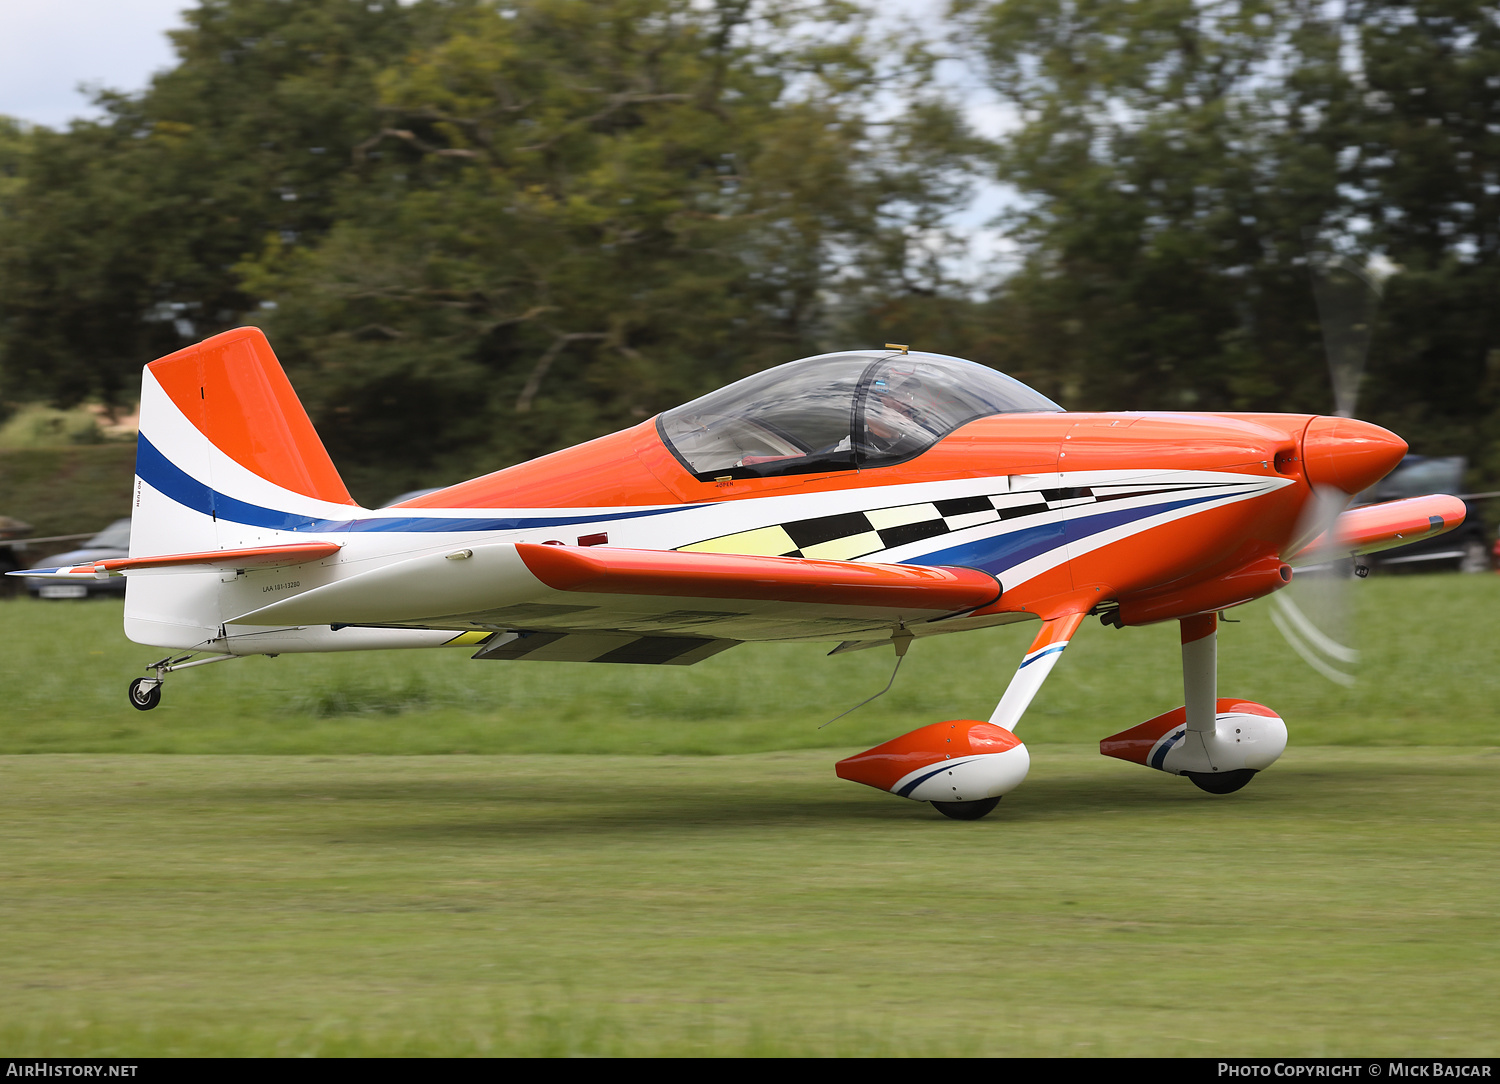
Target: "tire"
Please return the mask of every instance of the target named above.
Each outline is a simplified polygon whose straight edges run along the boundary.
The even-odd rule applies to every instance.
[[[161,695],[161,683],[154,679],[138,678],[130,683],[128,695],[131,705],[138,710],[145,711],[153,709],[160,703]]]
[[[1000,797],[993,797],[974,801],[960,802],[946,802],[934,801],[930,803],[938,812],[951,819],[968,821],[980,819],[994,810],[1000,801]]]
[[[1220,795],[1236,792],[1246,786],[1257,773],[1252,769],[1240,769],[1221,773],[1209,773],[1187,772],[1183,773],[1200,789],[1208,793]]]

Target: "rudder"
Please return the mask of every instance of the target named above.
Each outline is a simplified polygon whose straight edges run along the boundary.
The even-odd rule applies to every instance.
[[[298,532],[346,515],[356,506],[262,331],[250,326],[226,332],[152,362],[143,372],[130,556],[140,557],[296,541]],[[186,648],[216,635],[220,620],[216,574],[132,577],[127,591],[126,630],[134,641]]]
[[[250,471],[287,490],[330,503],[354,505],[349,494],[264,334],[258,328],[246,327],[226,332],[158,360],[145,367],[179,411],[218,449]],[[143,410],[142,433],[148,429]]]

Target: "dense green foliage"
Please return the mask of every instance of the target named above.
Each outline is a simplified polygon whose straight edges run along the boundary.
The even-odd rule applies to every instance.
[[[438,0],[410,5],[343,0],[209,0],[174,37],[181,61],[139,96],[105,96],[106,119],[60,132],[0,133],[4,241],[0,268],[0,357],[6,397],[127,399],[140,362],[248,318],[264,322],[356,493],[372,501],[433,478],[455,479],[598,434],[762,367],[819,350],[832,330],[875,301],[940,294],[943,221],[965,192],[965,163],[977,146],[926,85],[929,61],[919,48],[884,49],[869,36],[869,17],[850,3],[801,6],[776,0],[541,0],[515,5]]]
[[[1500,394],[1500,329],[1493,301],[1500,289],[1500,25],[1482,0],[1351,0],[1337,9],[1311,0],[1142,0],[1000,0],[962,5],[984,49],[994,85],[1018,110],[1019,124],[997,150],[1001,171],[1028,199],[1010,218],[1025,263],[996,295],[1023,358],[1047,354],[1055,364],[1047,389],[1067,405],[1097,408],[1182,407],[1326,411],[1333,409],[1308,268],[1335,253],[1390,274],[1360,415],[1387,423],[1428,454],[1494,455]]]
[[[818,350],[841,306],[914,288],[926,275],[914,237],[937,226],[961,190],[963,139],[951,115],[934,103],[913,99],[908,113],[877,127],[867,117],[876,89],[921,79],[920,64],[879,65],[858,37],[864,21],[853,8],[830,4],[809,24],[750,0],[697,5],[670,0],[549,0],[509,10],[477,7],[433,49],[414,52],[380,79],[382,127],[356,149],[357,168],[343,192],[338,223],[319,247],[273,245],[243,267],[247,281],[279,307],[268,323],[306,390],[335,459],[415,484],[426,470],[458,478],[621,427],[734,378]]]
[[[1500,478],[1500,308],[1495,302],[1500,296],[1500,24],[1494,5],[1478,0],[1420,0],[1400,4],[1366,3],[1356,8],[1370,104],[1360,121],[1357,179],[1361,210],[1374,225],[1371,241],[1402,270],[1391,280],[1370,405],[1396,428],[1434,451],[1488,456],[1484,466],[1489,478]]]
[[[1309,267],[1336,253],[1387,276],[1361,414],[1392,426],[1427,454],[1467,454],[1490,481],[1500,472],[1500,27],[1482,0],[1139,0],[957,0],[947,22],[891,33],[859,0],[371,0],[201,0],[173,36],[180,60],[138,95],[103,94],[104,117],[55,133],[0,120],[0,402],[129,401],[141,362],[238,323],[264,323],[357,497],[377,502],[406,487],[455,480],[619,427],[738,376],[811,352],[893,340],[972,357],[1014,373],[1073,408],[1332,409]],[[1016,259],[1007,277],[954,281],[956,224],[982,168],[1020,193],[1007,219]],[[1015,124],[992,145],[974,137],[932,75],[946,35],[980,63]]]
[[[375,75],[417,42],[429,21],[427,4],[409,8],[393,0],[280,3],[275,0],[211,0],[185,13],[187,29],[172,34],[181,61],[138,96],[103,94],[104,120],[74,124],[68,132],[33,131],[22,175],[24,183],[8,203],[5,244],[0,244],[0,282],[4,282],[4,372],[9,395],[44,393],[64,402],[93,395],[110,402],[134,397],[142,362],[244,320],[257,301],[243,290],[233,266],[247,252],[260,248],[268,231],[317,237],[332,221],[331,190],[348,168],[348,148],[375,124]]]
[[[0,509],[33,525],[32,537],[43,537],[99,531],[114,520],[130,515],[135,453],[135,444],[118,442],[69,447],[0,449]],[[45,550],[31,553],[28,558],[39,558]],[[11,581],[0,588],[20,586]]]

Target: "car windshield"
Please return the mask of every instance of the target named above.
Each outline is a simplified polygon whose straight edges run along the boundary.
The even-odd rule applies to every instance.
[[[969,420],[995,414],[1061,411],[1061,407],[1025,385],[982,365],[941,355],[861,351],[803,359],[757,374],[665,413],[658,418],[658,430],[671,451],[698,477],[751,477],[831,471],[895,463],[914,457]]]
[[[130,544],[131,520],[127,518],[118,520],[94,536],[88,543],[88,548],[128,550]]]

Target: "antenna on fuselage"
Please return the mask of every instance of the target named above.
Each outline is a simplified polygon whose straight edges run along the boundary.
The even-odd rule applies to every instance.
[[[896,652],[896,662],[886,686],[880,691],[820,725],[817,729],[822,729],[888,692],[893,685],[897,673],[913,638],[913,634],[902,625],[892,633],[891,639]]]

